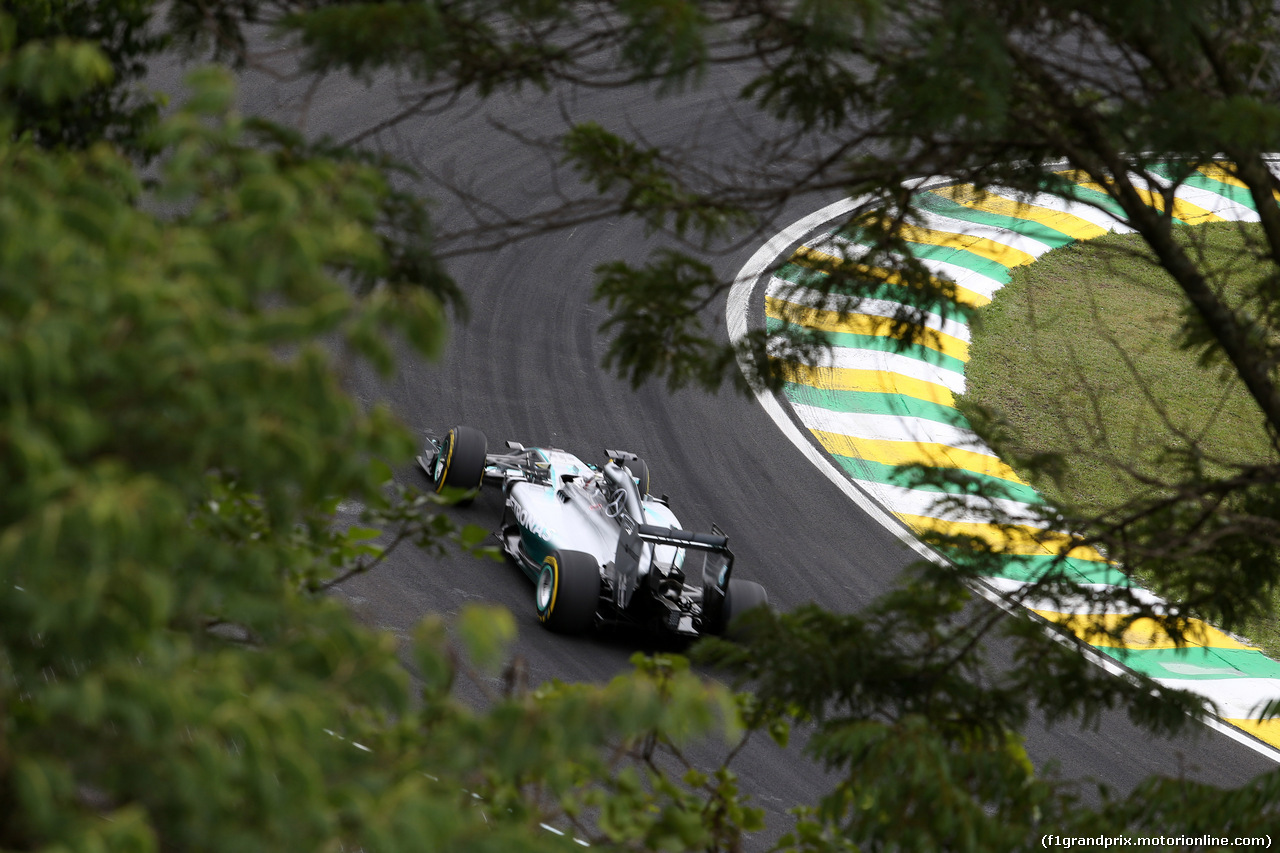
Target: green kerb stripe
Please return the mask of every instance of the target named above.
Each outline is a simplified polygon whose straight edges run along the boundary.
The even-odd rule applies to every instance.
[[[921,484],[912,481],[910,472],[895,466],[857,458],[831,454],[832,458],[854,479],[933,492],[955,494],[975,491],[973,487],[966,488],[954,483],[939,483]],[[990,496],[1033,504],[1043,503],[1039,495],[1029,486],[965,471],[967,478]]]
[[[1189,176],[1184,183],[1189,186],[1200,189],[1210,191],[1227,199],[1253,210],[1256,210],[1256,205],[1248,190],[1242,187],[1222,183],[1200,173]]]
[[[1000,568],[992,576],[1032,583],[1043,578],[1045,574],[1056,567],[1067,569],[1068,579],[1077,583],[1092,584],[1104,584],[1127,587],[1134,585],[1114,564],[1068,557],[1064,562],[1059,558],[1047,555],[1002,555]],[[963,559],[961,555],[953,554],[956,559]]]
[[[968,207],[946,198],[934,192],[923,192],[916,195],[914,199],[915,203],[922,208],[941,215],[1017,233],[1039,241],[1055,248],[1076,241],[1073,237],[1034,220],[1023,219],[1012,216],[983,211]]]
[[[1206,680],[1238,677],[1261,678],[1280,678],[1280,662],[1274,661],[1258,650],[1189,647],[1181,649],[1155,649],[1137,650],[1108,647],[1097,647],[1101,651],[1127,666],[1150,677],[1186,680]]]
[[[1256,207],[1248,189],[1220,182],[1200,172],[1194,172],[1183,181],[1186,186],[1209,191],[1256,211]],[[1150,168],[1151,172],[1170,180],[1175,180],[1175,173],[1169,165],[1158,165]]]
[[[942,246],[904,241],[914,256],[921,259],[929,259],[947,262],[986,276],[1002,284],[1009,282],[1010,274],[1007,267],[957,246]],[[840,237],[861,245],[872,245],[872,241],[859,235],[841,232]]]
[[[860,335],[850,333],[830,332],[822,332],[823,338],[834,347],[889,352],[917,359],[923,362],[957,372],[963,373],[965,365],[963,360],[947,355],[925,346],[916,344],[904,345],[896,339],[886,336]],[[777,331],[786,325],[784,321],[773,317],[767,317],[767,327],[770,332]]]
[[[1056,175],[1046,182],[1046,191],[1063,198],[1073,199],[1096,206],[1126,221],[1127,217],[1123,209],[1117,202],[1104,192],[1084,187],[1060,175]]]
[[[824,270],[817,270],[804,266],[793,261],[788,261],[773,273],[774,277],[798,286],[807,287],[822,292],[826,292],[829,286],[828,281],[830,274]],[[874,290],[885,290],[894,286],[881,284],[876,286]],[[844,293],[853,289],[849,285],[834,291]]]
[[[839,390],[796,383],[787,383],[784,387],[784,393],[791,402],[815,407],[834,412],[853,414],[869,414],[914,417],[968,429],[968,423],[957,409],[940,404],[900,394],[845,390]]]
[[[1010,279],[1010,273],[1008,268],[996,262],[958,247],[907,242],[907,245],[915,257],[925,260],[936,260],[956,265],[988,277],[1002,284],[1007,283]]]

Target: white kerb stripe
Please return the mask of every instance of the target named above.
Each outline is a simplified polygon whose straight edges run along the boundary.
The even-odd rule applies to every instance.
[[[995,291],[1003,286],[1003,282],[971,269],[945,261],[927,258],[917,258],[918,262],[935,277],[951,281],[964,288],[990,299]],[[816,250],[840,257],[851,246],[855,245],[828,233],[820,240],[809,240],[807,245]]]
[[[1051,529],[1053,522],[1041,518],[1033,506],[1022,502],[1005,499],[990,499],[975,495],[966,495],[908,488],[890,484],[879,484],[879,493],[892,510],[897,513],[970,523],[991,523],[996,520],[995,513],[1001,514],[1000,521],[1043,529]]]
[[[921,220],[923,227],[938,232],[960,236],[980,238],[1021,251],[1036,257],[1050,250],[1051,246],[1033,238],[1005,229],[945,216],[924,210]]]
[[[901,303],[882,299],[858,298],[835,294],[825,295],[814,289],[795,285],[784,280],[774,278],[770,284],[766,295],[806,307],[847,314],[852,316],[863,315],[886,318],[893,318],[901,309]],[[944,317],[934,312],[924,311],[921,315],[922,325],[966,342],[970,342],[970,330],[967,324]]]
[[[990,298],[1003,286],[1003,282],[984,274],[946,261],[928,258],[922,258],[918,261],[935,277],[952,281],[957,285],[985,297]]]
[[[1035,610],[1081,616],[1093,616],[1109,614],[1128,615],[1137,612],[1138,604],[1111,603],[1105,608],[1098,608],[1097,604],[1082,595],[1048,597],[1028,588],[1034,586],[1025,582],[996,578],[989,581],[1024,607]],[[1164,600],[1141,588],[1131,587],[1129,591],[1139,603],[1151,607],[1159,608],[1166,604]],[[1114,586],[1099,584],[1079,584],[1083,590],[1098,591],[1113,590]]]
[[[921,418],[890,415],[856,414],[832,411],[818,407],[793,402],[792,407],[801,422],[809,428],[867,440],[899,441],[938,444],[961,450],[998,458],[972,431]]]
[[[1254,209],[1206,189],[1184,185],[1177,190],[1176,197],[1179,199],[1202,208],[1226,220],[1252,222],[1259,221],[1260,217]],[[1161,186],[1167,186],[1173,182],[1164,181]]]
[[[942,386],[957,394],[964,391],[965,381],[962,373],[933,365],[916,358],[894,353],[845,347],[836,347],[818,354],[810,363],[812,367],[878,371],[891,374],[896,374]]]
[[[1131,233],[1133,229],[1121,223],[1107,211],[1083,202],[1071,201],[1049,194],[1041,194],[1029,197],[1025,194],[1005,188],[991,187],[988,192],[1017,202],[1021,202],[1068,214],[1091,223],[1105,230],[1120,233]]]
[[[1196,680],[1157,678],[1157,682],[1168,688],[1185,690],[1206,698],[1217,705],[1219,714],[1224,718],[1233,719],[1251,718],[1265,705],[1272,700],[1280,699],[1280,679],[1246,678]]]
[[[1032,585],[1025,581],[1003,578],[987,578],[988,583],[1011,596],[1017,596],[1027,587]],[[1129,587],[1129,591],[1138,601],[1154,607],[1158,607],[1166,603],[1164,599],[1140,587]],[[1085,591],[1102,592],[1113,589],[1116,585],[1108,584],[1087,583],[1078,585]],[[1051,607],[1042,608],[1034,608],[1052,610]],[[1059,611],[1063,612],[1076,612],[1074,611]],[[1070,568],[1064,565],[1064,569]]]

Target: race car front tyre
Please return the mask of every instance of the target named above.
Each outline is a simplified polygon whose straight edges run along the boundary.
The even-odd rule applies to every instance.
[[[557,633],[576,634],[584,632],[593,623],[600,592],[600,577],[598,565],[594,557],[582,552],[556,550],[544,559],[536,585],[535,602],[538,620]]]
[[[466,426],[457,426],[450,430],[440,447],[431,475],[436,492],[441,492],[446,487],[465,489],[477,489],[482,485],[487,453],[487,438],[480,430]]]
[[[740,616],[758,607],[767,606],[768,602],[767,592],[761,584],[752,581],[730,578],[723,607],[723,627],[721,633],[731,638],[743,636],[741,630],[734,630],[734,621]]]

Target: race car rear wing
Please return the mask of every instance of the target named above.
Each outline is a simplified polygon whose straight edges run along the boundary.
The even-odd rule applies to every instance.
[[[701,533],[642,525],[639,532],[643,540],[658,544],[667,544],[696,550],[702,553],[701,604],[703,626],[715,626],[711,630],[718,631],[724,620],[724,607],[730,577],[732,573],[734,556],[727,546],[728,538],[721,530],[713,525],[713,533]],[[690,561],[687,554],[685,562],[687,568]]]
[[[648,541],[680,547],[692,547],[704,550],[719,550],[728,552],[727,543],[729,538],[722,533],[702,533],[643,524],[638,526],[638,531],[641,537]]]
[[[634,525],[628,517],[623,524],[612,569],[614,602],[619,608],[625,608],[639,583],[641,562],[653,560],[653,545],[665,545],[686,550],[685,566],[696,571],[697,567],[690,565],[689,552],[698,552],[701,556],[703,620],[710,619],[710,624],[718,624],[733,564],[734,557],[727,544],[729,538],[717,529],[711,534],[645,524]]]

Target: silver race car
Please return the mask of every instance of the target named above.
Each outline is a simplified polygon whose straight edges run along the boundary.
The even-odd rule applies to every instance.
[[[713,526],[711,534],[684,530],[664,497],[650,495],[649,469],[643,460],[631,452],[606,450],[607,461],[598,467],[560,449],[529,447],[508,440],[506,453],[489,453],[486,435],[472,427],[456,426],[442,440],[431,439],[418,461],[438,492],[450,488],[479,489],[485,481],[501,484],[505,505],[497,536],[503,549],[536,585],[535,604],[539,621],[554,631],[577,634],[591,627],[613,624],[640,626],[664,633],[693,637],[706,633],[723,634],[737,615],[768,602],[762,585],[731,577],[734,558],[723,532]]]

